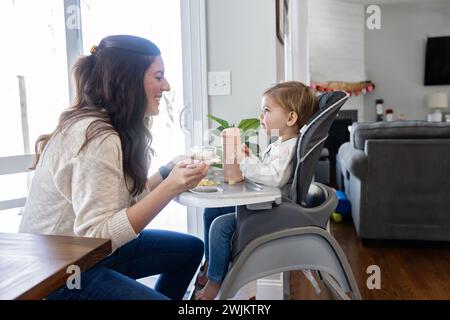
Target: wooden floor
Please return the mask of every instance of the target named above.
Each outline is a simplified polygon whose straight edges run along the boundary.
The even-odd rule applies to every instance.
[[[425,243],[385,242],[363,246],[357,236],[351,219],[340,223],[332,223],[331,232],[338,241],[346,255],[352,269],[362,295],[363,299],[387,299],[391,300],[406,299],[450,299],[450,245],[446,243]],[[301,272],[291,272],[290,278],[291,288],[290,286],[291,299],[328,299],[325,288],[320,284],[322,291],[317,296],[313,287]],[[381,289],[369,290],[366,285],[367,279],[371,274],[365,273],[368,265],[379,265],[381,272]]]

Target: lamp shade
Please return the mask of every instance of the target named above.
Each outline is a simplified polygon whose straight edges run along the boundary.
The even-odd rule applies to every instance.
[[[428,97],[428,104],[427,102],[428,107],[433,109],[446,108],[448,107],[448,98],[447,93],[443,92],[440,92],[436,93],[431,93]]]

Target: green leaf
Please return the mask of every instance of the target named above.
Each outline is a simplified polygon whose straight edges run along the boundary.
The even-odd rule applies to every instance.
[[[238,128],[245,132],[246,131],[252,129],[256,130],[257,129],[259,128],[260,124],[260,120],[256,118],[251,118],[249,119],[244,119],[239,123]]]
[[[215,121],[221,125],[221,127],[225,128],[229,128],[230,126],[228,122],[228,121],[218,118],[209,114],[208,113],[207,117],[212,120]]]

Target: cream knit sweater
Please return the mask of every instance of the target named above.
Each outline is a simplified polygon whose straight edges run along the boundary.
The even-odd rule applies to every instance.
[[[113,250],[137,237],[127,217],[126,209],[137,200],[130,196],[126,185],[122,165],[122,152],[120,140],[117,134],[103,135],[92,140],[78,156],[77,154],[85,138],[85,133],[89,124],[97,118],[90,117],[79,121],[51,138],[42,155],[35,172],[26,203],[23,217],[19,231],[27,233],[66,235],[75,235],[87,237],[111,239]]]

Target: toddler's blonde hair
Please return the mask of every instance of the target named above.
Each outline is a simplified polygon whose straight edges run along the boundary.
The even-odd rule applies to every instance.
[[[313,92],[309,87],[302,83],[297,81],[288,81],[279,83],[271,87],[264,92],[262,96],[269,96],[287,112],[296,112],[298,116],[297,123],[300,129],[311,117],[314,113],[318,111],[318,100]]]

